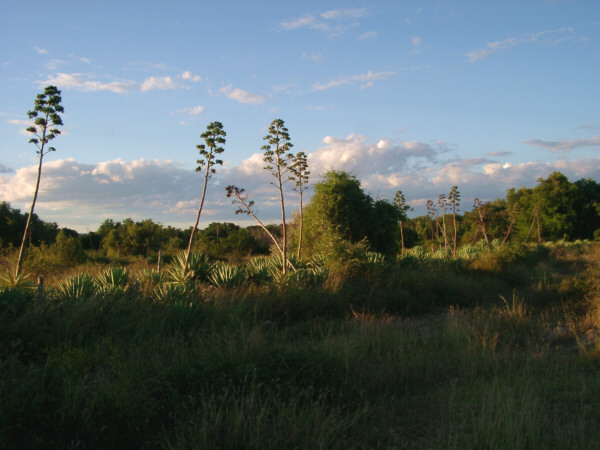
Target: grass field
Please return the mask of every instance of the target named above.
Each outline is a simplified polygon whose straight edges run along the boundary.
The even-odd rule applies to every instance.
[[[0,448],[251,448],[512,448],[597,448],[600,437],[600,254],[599,244],[583,243],[576,245],[538,246],[482,253],[460,260],[411,257],[389,263],[372,256],[351,270],[332,270],[320,278],[279,279],[261,282],[247,274],[233,283],[182,280],[165,285],[160,296],[131,271],[124,280],[100,281],[103,271],[88,275],[89,291],[66,291],[66,280],[50,283],[43,304],[36,304],[33,289],[4,287],[0,292]]]

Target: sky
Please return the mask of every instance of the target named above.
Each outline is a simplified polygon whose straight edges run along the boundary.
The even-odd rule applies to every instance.
[[[485,201],[505,197],[508,188],[535,187],[537,179],[558,170],[572,181],[587,177],[600,182],[600,3],[596,1],[505,0],[491,1],[111,1],[0,1],[0,200],[28,212],[35,187],[38,157],[26,131],[36,96],[49,84],[60,88],[64,110],[62,133],[52,143],[57,150],[45,156],[36,212],[41,218],[81,232],[94,231],[105,220],[144,219],[184,228],[194,225],[204,179],[196,170],[201,135],[211,121],[220,121],[227,133],[223,163],[209,181],[200,227],[216,221],[252,224],[248,216],[235,216],[236,207],[225,195],[225,186],[233,184],[250,192],[258,216],[264,223],[277,223],[280,216],[278,193],[262,159],[263,140],[273,119],[284,120],[295,152],[307,152],[312,185],[329,169],[351,172],[374,199],[391,199],[401,189],[416,216],[425,212],[424,205],[457,185],[461,194],[461,210],[471,210],[475,196]],[[299,208],[298,196],[290,182],[284,188],[288,215]]]

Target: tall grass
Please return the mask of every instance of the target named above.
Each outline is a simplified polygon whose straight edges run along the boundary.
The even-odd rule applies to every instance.
[[[369,271],[370,283],[345,273],[339,289],[330,289],[328,283],[288,282],[279,286],[268,282],[247,282],[231,287],[185,290],[191,285],[165,281],[155,274],[128,275],[128,295],[81,294],[76,289],[36,306],[31,292],[9,288],[0,291],[0,448],[529,448],[594,448],[600,440],[600,414],[596,406],[600,368],[598,345],[577,346],[577,338],[596,325],[600,252],[593,248],[582,252],[572,249],[530,255],[495,252],[498,265],[522,264],[519,269],[528,271],[515,290],[513,275],[433,259],[407,263],[365,261],[362,268]],[[548,341],[547,330],[559,321],[572,324],[573,334],[562,340]],[[111,277],[102,275],[64,283],[99,286],[99,279],[124,280],[114,271]],[[142,294],[143,279],[155,295]],[[138,296],[130,289],[138,282]]]

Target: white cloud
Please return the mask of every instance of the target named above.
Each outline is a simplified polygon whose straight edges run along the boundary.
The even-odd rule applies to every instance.
[[[143,81],[141,84],[140,89],[143,92],[154,90],[166,90],[175,89],[179,87],[170,76],[161,77],[157,77],[151,76]]]
[[[37,46],[33,49],[39,54],[49,54],[49,51],[43,48],[37,47]]]
[[[360,173],[389,173],[396,172],[409,165],[413,164],[418,160],[431,162],[436,159],[437,155],[445,151],[441,146],[435,148],[428,144],[412,141],[403,142],[396,144],[388,139],[382,139],[375,145],[367,143],[364,136],[352,134],[345,138],[336,138],[328,136],[323,139],[324,146],[311,153],[308,158],[310,166],[315,173],[321,173],[332,168]]]
[[[7,120],[7,123],[18,125],[22,127],[19,131],[19,134],[31,137],[31,133],[26,129],[30,127],[35,127],[37,132],[41,134],[41,128],[36,125],[33,121],[29,120],[13,119],[9,119],[11,120]],[[61,134],[66,134],[63,129],[62,131],[61,129]]]
[[[58,73],[54,76],[48,77],[46,80],[37,82],[42,87],[51,84],[63,89],[72,89],[85,92],[108,91],[116,93],[122,93],[139,91],[140,92],[146,92],[156,90],[188,89],[188,87],[179,80],[195,82],[201,79],[197,76],[192,75],[188,70],[178,77],[174,78],[170,76],[159,77],[151,76],[143,80],[141,83],[133,80],[127,80],[119,79],[105,82],[97,80],[94,75],[85,73]]]
[[[228,98],[235,100],[241,103],[250,104],[255,104],[253,105],[262,104],[265,100],[265,98],[257,94],[250,93],[241,89],[237,88],[233,88],[232,84],[219,89],[219,92],[223,94]]]
[[[304,16],[284,21],[280,24],[284,29],[289,30],[305,27],[312,27],[315,25],[316,21],[315,17],[311,15],[306,15]]]
[[[314,54],[303,53],[302,55],[302,59],[305,60],[309,59],[315,62],[319,63],[324,61],[324,59],[320,53]]]
[[[8,121],[7,119],[7,123],[18,125],[26,126],[28,127],[34,124],[34,122],[30,120],[13,119],[9,119]]]
[[[192,75],[190,71],[186,71],[181,74],[181,78],[184,80],[188,80],[194,82],[198,82],[202,80],[202,79],[200,76],[196,75]]]
[[[600,138],[597,136],[593,136],[588,139],[575,139],[556,141],[548,141],[536,139],[525,141],[526,144],[546,149],[555,152],[570,152],[577,148],[584,147],[600,148]]]
[[[475,62],[501,50],[518,46],[519,45],[538,42],[544,37],[550,38],[542,42],[552,45],[557,45],[561,43],[573,39],[574,29],[570,27],[564,27],[556,29],[546,30],[534,33],[525,34],[520,37],[511,37],[503,40],[490,42],[486,44],[485,48],[480,48],[467,53],[466,56],[471,62]],[[558,35],[558,39],[554,37]]]
[[[372,39],[376,37],[378,33],[374,31],[369,31],[371,32],[366,32],[361,34],[358,38],[359,40],[363,40]]]
[[[81,91],[109,91],[117,93],[121,93],[138,90],[140,86],[136,82],[128,80],[113,81],[105,83],[90,79],[90,75],[81,73],[65,74],[67,73],[58,73],[55,77],[51,77],[38,83],[40,86],[53,85],[65,89],[73,89]]]
[[[466,159],[448,159],[451,154],[443,142],[396,141],[385,137],[369,142],[365,136],[353,134],[343,138],[329,136],[323,139],[323,145],[310,153],[308,159],[312,183],[319,181],[320,175],[331,169],[348,171],[357,176],[365,190],[374,197],[391,199],[397,190],[402,190],[411,206],[424,205],[427,199],[436,199],[440,193],[448,193],[453,184],[458,186],[462,197],[462,209],[470,209],[474,196],[488,201],[505,196],[508,187],[535,186],[538,177],[546,177],[556,169],[573,181],[583,178],[600,179],[600,158],[591,158],[569,161],[513,163],[509,161],[480,158]],[[95,229],[106,217],[118,220],[128,217],[138,220],[149,218],[167,224],[186,227],[193,223],[201,195],[202,177],[193,170],[169,160],[142,160],[126,161],[119,159],[91,164],[80,163],[72,159],[51,160],[44,164],[36,212],[44,219],[83,231]],[[277,191],[270,183],[273,179],[264,169],[263,155],[257,152],[234,167],[226,163],[210,181],[202,221],[239,221],[240,217],[235,215],[235,208],[225,196],[224,186],[234,184],[251,192],[259,216],[267,223],[277,222],[279,213]],[[35,186],[37,166],[33,165],[12,171],[0,163],[0,201],[7,201],[17,208],[28,208]],[[290,213],[297,206],[297,197],[289,183],[284,186]],[[508,152],[496,152],[498,157],[509,156]],[[417,208],[414,214],[422,214],[425,210]]]
[[[331,109],[335,106],[333,105],[312,105],[306,106],[306,109],[316,111],[321,111]]]
[[[416,46],[420,46],[422,42],[420,37],[419,36],[415,36],[411,38],[411,41],[412,45]]]
[[[361,88],[371,87],[375,81],[385,79],[397,74],[394,72],[375,72],[369,71],[365,74],[361,74],[352,76],[340,77],[336,80],[333,80],[326,83],[315,83],[312,87],[312,91],[319,91],[346,85],[351,85],[357,83],[362,83]]]
[[[184,108],[176,111],[176,113],[181,113],[191,115],[197,115],[201,114],[204,110],[205,109],[201,105],[197,105],[199,106]]]
[[[367,12],[366,8],[357,8],[353,9],[347,8],[339,8],[321,13],[317,16],[311,14],[307,14],[294,18],[282,21],[279,25],[285,30],[292,30],[302,28],[314,29],[332,35],[340,35],[346,32],[350,29],[359,25],[357,19],[367,16]]]
[[[367,12],[366,8],[354,9],[341,8],[339,9],[330,10],[320,14],[320,17],[327,20],[336,20],[348,18],[358,18],[366,16]]]

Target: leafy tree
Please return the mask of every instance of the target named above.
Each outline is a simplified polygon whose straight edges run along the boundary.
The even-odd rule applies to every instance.
[[[0,248],[1,248],[11,245],[15,246],[19,244],[21,237],[21,231],[25,223],[25,218],[18,209],[13,209],[8,202],[2,201],[4,202],[0,202]]]
[[[293,175],[289,179],[295,182],[295,190],[299,192],[299,224],[298,241],[297,258],[300,259],[301,255],[303,231],[303,192],[308,188],[307,186],[310,173],[308,170],[307,155],[303,152],[299,152],[294,156],[292,165],[289,167]]]
[[[282,256],[283,260],[282,267],[282,272],[286,274],[286,255],[287,237],[285,207],[283,190],[284,176],[290,170],[289,165],[294,156],[290,152],[291,146],[288,130],[284,125],[284,121],[280,119],[274,119],[269,128],[269,134],[263,138],[268,143],[261,148],[264,152],[263,160],[267,164],[264,168],[274,176],[276,181],[271,183],[277,188],[279,192],[281,206],[282,226]]]
[[[73,236],[71,230],[62,228],[58,233],[56,237],[56,241],[50,246],[50,250],[54,253],[56,258],[62,265],[67,266],[78,264],[84,262],[86,258],[84,251],[80,242],[77,238],[77,236]]]
[[[305,222],[307,246],[311,251],[316,252],[346,243],[350,245],[366,241],[374,251],[389,254],[396,250],[396,233],[398,221],[400,216],[396,207],[383,199],[376,202],[362,190],[360,183],[355,176],[343,171],[331,170],[324,175],[322,181],[316,184],[314,194],[309,204],[305,210]]]
[[[216,258],[221,258],[226,257],[240,260],[249,255],[262,254],[269,254],[269,246],[255,238],[249,230],[232,223],[221,223],[213,222],[206,228],[199,233],[197,244],[199,245],[200,251]]]
[[[200,153],[201,159],[197,160],[198,166],[195,170],[204,176],[204,183],[199,207],[194,226],[191,231],[184,266],[184,271],[187,269],[192,248],[193,238],[199,222],[205,198],[208,180],[215,172],[214,166],[223,164],[222,160],[215,158],[219,155],[224,152],[224,148],[226,132],[223,129],[223,125],[219,122],[212,122],[207,126],[207,130],[200,136],[205,140],[205,144],[201,144],[196,146]]]
[[[566,176],[556,171],[549,175],[547,179],[538,178],[538,184],[533,190],[533,195],[537,198],[538,212],[537,210],[538,232],[538,238],[541,239],[541,233],[539,228],[543,228],[543,234],[546,239],[554,240],[563,239],[571,239],[575,236],[576,224],[578,220],[576,203],[578,199],[578,190],[577,185],[569,182]],[[540,220],[543,226],[540,227]]]
[[[26,245],[29,228],[39,190],[43,158],[47,153],[55,151],[55,147],[47,147],[48,143],[62,132],[56,127],[64,125],[59,114],[65,112],[61,104],[61,92],[54,86],[51,85],[46,87],[43,93],[37,95],[35,102],[34,109],[28,112],[29,119],[35,119],[33,125],[25,130],[34,136],[28,142],[34,144],[38,149],[36,152],[39,156],[38,170],[35,191],[30,210],[25,227],[19,252],[15,274],[15,278],[18,278],[22,267],[24,251]]]
[[[575,182],[577,189],[577,197],[575,201],[576,215],[577,219],[574,228],[574,237],[590,239],[594,237],[594,233],[600,233],[600,184],[592,179],[582,179]]]
[[[396,255],[399,249],[398,246],[400,239],[398,223],[400,220],[401,216],[396,206],[392,203],[384,199],[379,199],[373,203],[366,237],[374,250],[381,253],[391,255]]]

